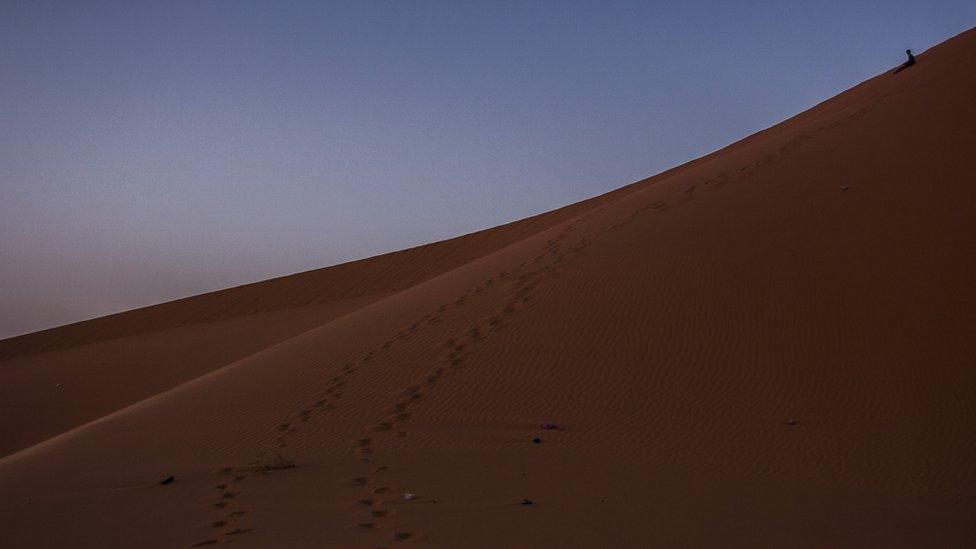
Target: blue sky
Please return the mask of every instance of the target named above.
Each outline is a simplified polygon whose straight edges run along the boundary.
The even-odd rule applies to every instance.
[[[976,2],[948,2],[193,2],[0,2],[0,333],[3,337],[157,302],[355,259],[490,227],[605,192],[706,153],[788,117],[901,62],[906,47],[920,51],[976,25]]]

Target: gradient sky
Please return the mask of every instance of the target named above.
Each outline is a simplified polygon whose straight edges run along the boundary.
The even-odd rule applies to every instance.
[[[921,51],[976,24],[976,1],[789,2],[460,2],[53,2],[1,0],[0,17],[0,338],[131,308],[395,250],[497,225],[605,192],[706,153],[788,117],[901,62],[906,48]]]

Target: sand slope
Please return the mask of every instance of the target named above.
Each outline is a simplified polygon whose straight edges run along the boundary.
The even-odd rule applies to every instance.
[[[976,102],[976,31],[969,31],[919,56],[919,65],[895,75],[887,72],[777,126],[678,168],[603,196],[513,224],[440,243],[32,334],[0,343],[0,450],[0,523],[8,546],[286,546],[377,547],[416,542],[434,547],[755,546],[972,546],[976,541],[976,369],[976,259]],[[281,455],[297,466],[268,470]],[[566,430],[542,430],[542,422],[559,422]],[[166,487],[156,483],[171,473],[178,479]]]

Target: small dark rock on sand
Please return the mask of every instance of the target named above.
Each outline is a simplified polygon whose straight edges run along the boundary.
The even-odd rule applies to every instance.
[[[793,426],[798,425],[799,422],[797,420],[793,419],[790,419],[786,421],[786,425]]]
[[[535,437],[537,438],[533,438],[532,441],[533,443],[537,444],[541,443],[541,438]]]
[[[175,476],[171,475],[162,480],[160,484],[162,485],[166,485],[170,484],[175,481]]]
[[[535,503],[531,500],[527,499],[523,499],[521,503],[521,505],[525,506],[529,506],[534,504]]]

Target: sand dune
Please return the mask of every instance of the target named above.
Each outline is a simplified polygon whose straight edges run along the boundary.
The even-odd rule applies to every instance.
[[[114,315],[0,342],[0,514],[5,546],[271,546],[388,547],[415,542],[433,547],[770,546],[972,546],[976,541],[976,369],[976,189],[976,31],[971,30],[918,56],[919,64],[894,76],[889,70],[799,115],[702,158],[608,194],[515,223],[427,246]]]

